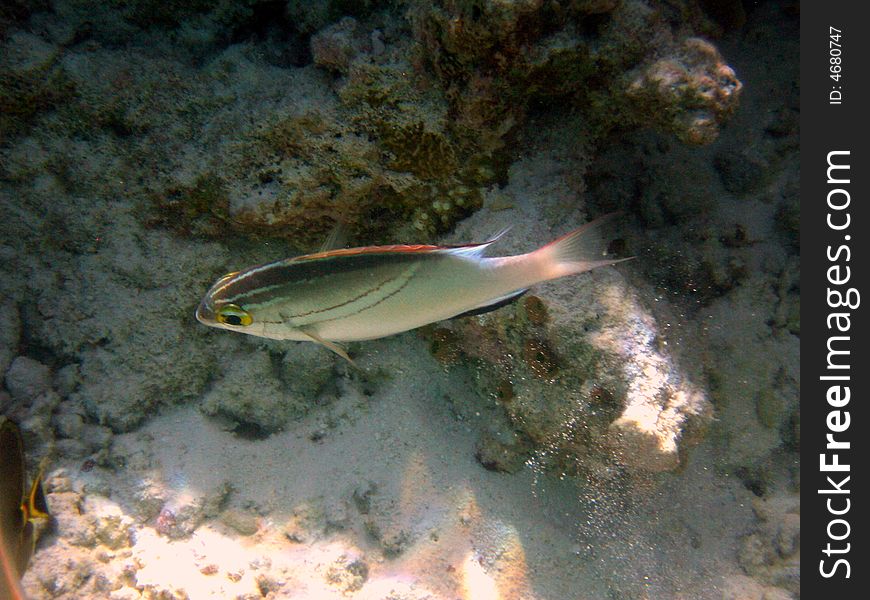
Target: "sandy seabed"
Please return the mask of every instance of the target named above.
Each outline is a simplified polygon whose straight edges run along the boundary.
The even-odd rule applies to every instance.
[[[289,249],[283,241],[191,235],[150,219],[140,200],[152,197],[160,177],[188,183],[234,151],[232,134],[283,109],[288,100],[332,111],[337,103],[333,80],[315,65],[278,69],[263,57],[270,45],[236,42],[205,66],[177,58],[174,44],[196,45],[196,32],[182,28],[153,53],[133,53],[118,39],[69,44],[65,22],[80,6],[58,1],[54,9],[9,26],[3,39],[4,72],[29,75],[60,65],[78,90],[75,102],[104,128],[95,135],[72,132],[62,84],[48,76],[31,91],[38,112],[2,143],[2,312],[9,317],[0,324],[1,410],[22,423],[32,468],[45,459],[47,497],[56,521],[42,536],[23,583],[30,599],[68,599],[347,598],[394,600],[720,599],[781,600],[800,597],[799,442],[799,255],[792,225],[797,195],[797,18],[768,2],[716,43],[745,85],[740,107],[712,146],[688,149],[659,133],[633,132],[618,140],[566,140],[557,119],[530,120],[503,182],[482,190],[483,207],[440,239],[446,243],[473,242],[512,224],[503,252],[531,250],[624,197],[633,198],[629,227],[639,240],[637,261],[534,290],[554,310],[606,288],[629,290],[645,321],[655,324],[655,345],[700,386],[714,416],[691,444],[675,433],[674,468],[644,473],[640,457],[593,465],[595,476],[560,472],[539,446],[515,470],[480,459],[483,438],[507,449],[530,430],[506,428],[500,400],[480,392],[488,367],[476,361],[446,367],[432,352],[431,339],[413,332],[351,346],[359,371],[314,345],[272,343],[207,329],[193,321],[193,309],[208,285],[225,270],[283,256]],[[382,26],[370,35],[369,51],[390,55],[390,29]],[[163,109],[184,93],[183,111],[163,114]],[[581,318],[594,321],[599,307],[590,303]],[[101,12],[92,17],[95,32],[105,25]],[[698,300],[695,287],[716,290]]]

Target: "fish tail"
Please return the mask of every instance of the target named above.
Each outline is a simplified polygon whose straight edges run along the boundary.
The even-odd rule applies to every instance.
[[[607,225],[611,225],[619,213],[610,213],[584,225],[551,242],[532,253],[538,266],[541,270],[541,280],[549,280],[580,273],[599,267],[612,265],[632,258],[612,258],[608,258],[608,246],[612,238],[605,235],[602,229]]]

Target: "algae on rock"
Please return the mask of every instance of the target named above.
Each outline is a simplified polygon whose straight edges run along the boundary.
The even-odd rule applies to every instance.
[[[299,248],[312,248],[339,220],[356,237],[368,243],[417,234],[430,237],[449,231],[457,221],[481,207],[481,188],[504,178],[511,138],[535,110],[582,110],[592,137],[601,137],[613,130],[656,126],[692,143],[709,143],[736,105],[741,85],[712,45],[691,36],[709,24],[693,1],[687,0],[683,11],[694,16],[691,23],[674,29],[664,10],[655,10],[640,2],[575,3],[564,9],[540,2],[472,2],[408,3],[405,17],[415,38],[413,43],[396,36],[384,39],[379,27],[404,28],[384,13],[371,13],[361,22],[349,17],[322,28],[311,40],[315,63],[331,73],[334,94],[324,96],[316,107],[301,103],[270,113],[239,141],[225,159],[233,180],[229,224],[245,232],[288,238]],[[362,33],[372,28],[377,44]]]

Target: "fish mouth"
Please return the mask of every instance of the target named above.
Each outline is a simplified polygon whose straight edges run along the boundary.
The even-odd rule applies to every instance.
[[[196,309],[195,315],[197,320],[201,323],[207,325],[214,325],[216,322],[216,316],[213,309],[206,300],[203,300]]]

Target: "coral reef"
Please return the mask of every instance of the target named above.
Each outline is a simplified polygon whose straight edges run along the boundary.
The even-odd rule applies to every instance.
[[[478,390],[501,416],[481,435],[476,456],[484,467],[497,471],[516,472],[524,462],[565,475],[582,474],[587,478],[609,481],[623,473],[643,475],[679,468],[688,447],[700,440],[712,420],[712,407],[701,386],[704,376],[668,349],[658,322],[632,287],[610,268],[550,284],[500,310],[425,331],[435,357],[450,370],[469,368]],[[518,162],[511,168],[510,183],[498,193],[524,199],[510,213],[514,228],[509,237],[542,242],[558,235],[541,225],[547,221],[544,210],[564,210],[551,205],[572,196],[570,174],[576,148],[565,148]],[[490,226],[496,217],[487,206],[470,220],[465,235],[473,239],[487,235],[475,229],[477,220]],[[499,241],[500,252],[510,253],[508,249]]]
[[[395,227],[412,225],[408,235],[432,234],[443,231],[479,206],[480,169],[472,165],[457,169],[457,165],[476,162],[468,157],[455,156],[453,139],[445,124],[448,118],[446,105],[436,91],[421,92],[409,64],[402,62],[372,62],[369,55],[349,59],[356,51],[349,40],[347,48],[335,37],[350,36],[357,26],[353,21],[345,21],[311,39],[315,59],[328,68],[348,71],[335,97],[324,98],[316,108],[303,110],[289,105],[286,113],[272,114],[238,145],[228,162],[235,176],[231,191],[231,225],[242,231],[289,238],[299,248],[315,248],[339,219],[353,236],[368,241],[385,240]]]
[[[289,7],[301,30],[312,33],[309,43],[313,64],[333,74],[332,80],[309,70],[286,89],[304,92],[304,101],[282,101],[238,131],[236,143],[220,146],[211,172],[199,173],[229,195],[229,211],[221,193],[210,207],[199,185],[173,181],[158,189],[158,221],[185,229],[192,216],[211,214],[211,236],[228,227],[245,233],[287,238],[298,249],[314,248],[339,217],[354,237],[369,242],[406,236],[429,237],[442,233],[481,206],[480,186],[502,179],[509,156],[509,141],[531,111],[547,106],[582,110],[591,136],[600,138],[612,130],[655,125],[693,143],[709,143],[735,106],[741,85],[710,43],[691,37],[691,26],[674,27],[662,12],[640,3],[575,3],[563,10],[538,2],[510,4],[480,3],[409,3],[404,24],[368,5],[328,24],[322,20],[338,10],[329,4]],[[248,57],[229,51],[213,62],[227,78],[255,66]],[[683,12],[700,16],[701,10],[689,2]],[[313,90],[331,85],[335,93]],[[408,40],[407,28],[414,32],[415,42]]]
[[[797,593],[799,543],[797,485],[782,486],[780,474],[794,468],[800,441],[798,350],[800,301],[797,77],[790,70],[796,36],[772,4],[750,10],[739,2],[632,0],[378,2],[249,0],[180,2],[7,2],[0,10],[0,202],[3,211],[0,292],[0,410],[21,424],[31,469],[47,464],[46,490],[59,527],[44,536],[24,586],[33,598],[314,597],[474,598],[474,581],[506,597],[625,596],[786,598]],[[338,221],[356,242],[472,242],[514,225],[492,253],[529,251],[596,215],[618,209],[627,212],[624,250],[639,260],[538,288],[495,312],[352,347],[358,373],[316,345],[268,342],[199,327],[192,314],[208,284],[224,272],[317,248]]]
[[[691,1],[665,7],[643,2],[576,2],[563,6],[534,1],[513,3],[485,2],[418,3],[409,15],[424,51],[424,58],[444,86],[457,120],[467,133],[496,132],[506,124],[520,124],[530,109],[559,103],[582,110],[599,136],[616,127],[621,129],[654,124],[671,131],[688,142],[703,144],[713,140],[721,123],[734,108],[742,85],[711,44],[691,36],[693,23],[701,31],[707,30],[701,9]],[[668,16],[673,9],[699,16],[674,27]]]

